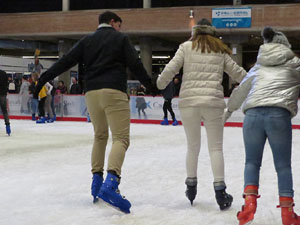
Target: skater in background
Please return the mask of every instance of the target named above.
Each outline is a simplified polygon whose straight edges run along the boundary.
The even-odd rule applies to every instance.
[[[10,137],[11,131],[10,124],[7,107],[7,101],[8,83],[8,76],[6,72],[1,70],[0,71],[0,106],[2,113],[3,114],[6,128],[6,132]]]
[[[162,95],[164,99],[163,109],[164,115],[164,119],[161,123],[161,125],[169,125],[168,116],[168,110],[171,115],[172,119],[173,120],[172,125],[175,126],[179,124],[177,120],[176,119],[175,114],[172,108],[172,100],[173,98],[176,94],[176,85],[180,82],[178,77],[175,77],[167,86],[164,90],[161,91]]]
[[[245,203],[238,215],[239,224],[242,225],[248,223],[254,219],[254,215],[256,211],[259,185],[259,177],[265,143],[267,139],[271,147],[278,180],[279,198],[279,207],[281,208],[282,222],[285,225],[300,225],[300,219],[293,210],[294,203],[293,200],[294,192],[291,166],[292,136],[292,131],[291,118],[297,114],[298,106],[297,107],[300,81],[300,59],[290,50],[291,46],[283,33],[276,31],[269,27],[265,27],[262,33],[264,44],[260,46],[256,64],[248,73],[240,85],[233,92],[228,102],[227,109],[224,115],[225,122],[229,118],[232,112],[240,108],[243,102],[242,110],[245,114],[243,129],[243,133],[246,157],[245,161],[244,176],[244,193]]]
[[[21,98],[21,113],[29,113],[28,102],[30,97],[29,94],[29,90],[30,82],[29,84],[28,80],[26,76],[23,76],[22,79],[22,83],[20,88],[19,95]]]
[[[38,124],[42,124],[46,123],[45,110],[45,104],[47,97],[47,91],[48,91],[45,85],[44,85],[40,88],[39,88],[36,83],[36,89],[34,95],[38,95],[38,103],[39,119],[35,122]]]
[[[36,55],[34,59],[33,72],[36,73],[41,74],[42,70],[43,69],[44,69],[43,65],[41,64],[37,55]]]
[[[49,83],[51,82],[47,82],[45,85],[45,86],[47,90],[47,96],[45,102],[45,117],[47,114],[47,118],[46,119],[47,123],[53,123],[55,121],[54,114],[52,110],[51,104],[52,102],[52,93],[51,95],[53,88],[53,86]]]
[[[200,150],[201,138],[201,122],[203,122],[207,133],[207,139],[209,152],[214,179],[213,185],[217,202],[222,210],[231,206],[232,196],[226,193],[226,187],[224,173],[223,142],[223,115],[225,106],[223,88],[222,86],[223,72],[225,72],[235,81],[240,82],[246,74],[246,71],[235,63],[230,56],[231,51],[220,39],[216,37],[216,30],[207,19],[202,19],[192,29],[192,36],[190,40],[181,44],[174,57],[166,66],[157,80],[157,85],[159,89],[164,89],[183,66],[183,74],[179,97],[179,108],[187,140],[187,152],[186,159],[187,177],[185,182],[187,186],[186,195],[192,204],[197,192],[197,174],[198,158]]]
[[[39,74],[36,72],[35,72],[31,74],[32,81],[29,87],[29,92],[31,99],[30,98],[31,104],[31,109],[32,117],[32,121],[36,121],[36,113],[38,113],[38,99],[34,98],[33,95],[35,91],[36,87],[36,84],[38,80]]]
[[[64,81],[60,80],[58,83],[57,89],[56,90],[56,94],[67,94],[68,92],[67,93],[67,88],[64,83]]]
[[[12,77],[8,77],[8,93],[16,93],[16,85],[15,81]]]
[[[72,77],[72,84],[70,90],[70,94],[72,94],[77,95],[82,94],[82,90],[80,85],[79,85],[76,77]]]
[[[147,107],[147,106],[144,96],[145,95],[144,91],[141,90],[137,92],[136,103],[136,107],[138,110],[138,116],[140,120],[141,116],[141,110],[143,114],[144,115],[144,119],[147,119],[147,116],[145,110]]]
[[[86,94],[85,94],[87,106],[94,129],[94,141],[92,153],[92,168],[93,178],[91,191],[95,202],[100,198],[109,204],[117,208],[126,213],[130,213],[131,203],[121,195],[118,188],[120,182],[121,170],[127,149],[129,145],[130,115],[129,100],[127,94],[127,79],[126,66],[130,69],[143,85],[155,95],[156,89],[142,64],[134,47],[130,42],[128,37],[120,32],[122,20],[119,16],[112,12],[106,11],[99,16],[99,24],[98,28],[94,33],[83,38],[64,56],[45,72],[40,77],[35,95],[37,94],[46,82],[54,78],[78,63],[83,63],[85,67],[84,77]],[[113,142],[108,160],[107,176],[103,184],[103,178],[105,154],[110,128]]]

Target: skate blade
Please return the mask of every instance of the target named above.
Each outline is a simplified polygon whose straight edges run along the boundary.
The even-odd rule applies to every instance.
[[[99,198],[95,197],[94,196],[93,201],[94,204],[98,202],[99,200]]]
[[[226,211],[230,209],[232,204],[230,203],[231,204],[219,206],[220,210],[222,211]]]
[[[125,212],[123,211],[119,208],[112,205],[100,198],[99,199],[100,201],[98,202],[103,202],[103,203],[111,208],[115,209],[115,210],[124,214],[130,214],[130,212]]]

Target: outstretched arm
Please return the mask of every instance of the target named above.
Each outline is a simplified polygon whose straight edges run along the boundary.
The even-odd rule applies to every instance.
[[[239,66],[228,54],[225,54],[224,71],[234,80],[240,83],[246,75],[247,73],[244,68]]]
[[[183,45],[180,45],[179,48],[176,53],[172,60],[168,63],[157,80],[157,85],[158,89],[162,90],[166,88],[166,87],[172,80],[175,75],[179,73],[179,71],[182,67],[184,63],[184,52]]]
[[[139,58],[137,53],[134,47],[130,42],[127,36],[125,36],[123,42],[123,51],[125,56],[126,64],[129,68],[134,74],[137,79],[149,90],[153,89],[153,87],[150,76],[147,73],[140,59]]]
[[[238,87],[234,89],[228,101],[227,106],[227,111],[231,112],[235,111],[240,108],[243,102],[244,102],[248,95],[250,90],[251,90],[252,83],[255,77],[251,71],[250,69],[250,71],[247,75],[243,80],[242,82]]]
[[[46,82],[52,80],[75,65],[81,60],[83,53],[83,46],[82,39],[65,55],[54,64],[46,71],[41,75],[38,81],[34,95],[36,98],[39,92]]]

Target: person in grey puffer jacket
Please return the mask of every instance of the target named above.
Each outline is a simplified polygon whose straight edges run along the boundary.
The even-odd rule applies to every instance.
[[[197,192],[197,177],[198,159],[200,151],[201,141],[201,122],[203,122],[207,133],[207,139],[212,171],[213,171],[214,180],[213,184],[217,202],[222,210],[231,206],[232,196],[226,193],[226,188],[224,170],[223,143],[223,115],[226,105],[224,99],[224,93],[222,85],[224,71],[237,82],[241,82],[247,72],[241,67],[230,57],[231,51],[220,39],[216,37],[216,30],[207,19],[203,19],[193,27],[191,39],[181,44],[174,57],[166,66],[157,80],[157,88],[164,89],[183,66],[183,73],[179,96],[179,108],[187,140],[187,152],[186,159],[187,177],[185,183],[187,186],[186,195],[192,204]]]
[[[279,200],[282,211],[282,220],[283,224],[300,224],[300,220],[293,210],[293,196],[294,196],[291,166],[292,132],[291,118],[297,114],[297,105],[299,93],[300,77],[300,60],[292,51],[288,40],[284,34],[276,31],[270,27],[266,27],[262,33],[264,40],[264,44],[260,46],[256,64],[248,73],[238,88],[234,90],[228,102],[227,110],[223,117],[225,121],[230,117],[231,113],[239,108],[243,104],[242,109],[245,114],[243,129],[244,140],[246,155],[246,160],[244,174],[244,191],[245,205],[238,214],[238,219],[241,225],[253,220],[256,209],[256,199],[258,198],[259,176],[265,142],[267,138],[273,153],[274,163],[278,178]]]

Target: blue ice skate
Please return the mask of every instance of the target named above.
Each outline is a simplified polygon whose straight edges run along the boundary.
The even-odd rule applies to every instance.
[[[107,203],[125,213],[130,213],[130,210],[131,204],[125,197],[120,195],[120,190],[119,192],[118,186],[120,182],[120,179],[116,176],[108,172],[105,182],[103,183],[98,196],[100,198]]]
[[[178,121],[175,119],[174,118],[172,125],[175,126],[179,125]]]
[[[52,118],[50,118],[45,121],[48,123],[53,123],[55,120]]]
[[[90,115],[88,113],[87,118],[87,122],[91,122]]]
[[[6,132],[9,137],[11,133],[11,130],[10,125],[6,125]]]
[[[93,203],[96,203],[98,200],[98,195],[103,182],[103,176],[99,175],[101,174],[96,173],[94,174],[93,175],[91,187],[91,194],[93,197]]]
[[[160,124],[163,125],[169,125],[169,122],[167,118],[164,118],[163,122],[162,120]]]
[[[45,117],[41,117],[40,119],[36,121],[37,124],[41,124],[46,122],[46,118]]]

